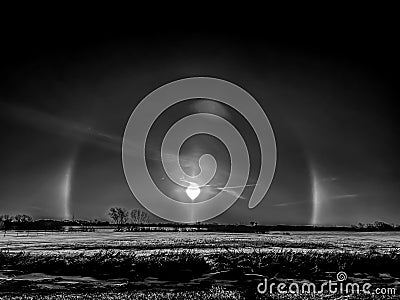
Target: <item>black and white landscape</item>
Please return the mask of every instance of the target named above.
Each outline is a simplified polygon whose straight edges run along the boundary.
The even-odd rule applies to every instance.
[[[400,279],[400,175],[399,112],[396,105],[398,94],[398,46],[391,21],[388,17],[385,23],[366,20],[343,23],[295,26],[275,30],[264,24],[227,30],[211,26],[182,30],[142,30],[137,24],[123,25],[124,30],[108,26],[83,26],[39,24],[41,20],[8,29],[2,37],[0,76],[0,299],[349,299],[398,299]],[[250,161],[249,179],[242,193],[224,187],[229,177],[231,162],[226,146],[207,134],[192,137],[182,145],[179,160],[184,171],[192,175],[201,172],[198,159],[201,154],[212,153],[219,165],[213,181],[195,196],[204,202],[220,192],[237,196],[237,201],[223,213],[205,222],[173,223],[153,214],[137,200],[127,184],[121,159],[124,131],[131,113],[144,97],[159,87],[176,80],[192,77],[211,77],[226,80],[243,88],[257,100],[270,121],[276,139],[277,161],[274,179],[264,199],[252,210],[247,205],[257,182],[262,161],[256,140],[248,129],[243,130]],[[237,111],[207,99],[191,99],[182,104],[169,108],[167,114],[158,118],[148,135],[146,163],[155,185],[165,194],[182,202],[188,199],[185,193],[168,179],[160,159],[162,133],[182,116],[201,111],[220,116],[240,127],[247,124]],[[268,283],[298,286],[304,283],[319,285],[329,280],[344,284],[371,285],[370,292],[342,293],[326,290],[322,293],[261,293],[259,288]]]

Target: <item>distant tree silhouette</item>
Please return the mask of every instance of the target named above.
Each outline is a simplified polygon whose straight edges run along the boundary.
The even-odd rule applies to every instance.
[[[4,229],[4,237],[8,229],[9,225],[12,220],[12,216],[11,216],[7,214],[4,214],[0,216],[0,227],[3,231]]]
[[[4,222],[10,222],[12,220],[12,216],[11,216],[7,214],[4,214],[0,216],[0,220]]]
[[[147,224],[149,221],[149,215],[145,211],[138,209],[134,209],[130,211],[131,222],[134,224]]]
[[[128,220],[128,212],[125,208],[117,207],[111,207],[108,214],[115,224],[119,225],[126,224]]]
[[[30,216],[25,214],[19,214],[15,216],[14,215],[14,220],[19,223],[26,222],[32,222],[33,220],[34,219]]]
[[[388,224],[384,222],[379,221],[375,221],[374,223],[374,227],[378,230],[381,231],[390,230],[394,228],[394,225]]]

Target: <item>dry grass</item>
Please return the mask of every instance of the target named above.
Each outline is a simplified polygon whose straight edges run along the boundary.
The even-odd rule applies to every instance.
[[[148,277],[154,277],[171,280],[190,279],[212,272],[230,271],[239,276],[250,273],[254,273],[269,277],[312,279],[319,278],[330,272],[344,271],[349,274],[360,273],[374,274],[385,273],[395,276],[400,276],[400,252],[381,253],[370,251],[365,253],[349,252],[322,252],[310,250],[301,252],[283,249],[278,251],[263,252],[256,249],[250,252],[246,251],[228,249],[224,251],[208,255],[188,250],[172,250],[168,252],[157,252],[146,256],[136,255],[134,251],[125,251],[111,250],[92,252],[88,255],[83,251],[79,253],[73,253],[68,255],[55,253],[45,255],[22,252],[17,253],[4,251],[0,251],[0,268],[16,270],[26,273],[33,272],[51,274],[90,276],[97,278],[127,278],[133,280],[139,280]]]
[[[100,237],[96,236],[89,242],[85,242],[86,235],[79,236],[79,240],[74,245],[74,238],[66,235],[67,250],[54,247],[61,238],[57,235],[53,238],[50,252],[43,237],[34,237],[43,241],[43,245],[37,246],[36,242],[27,237],[21,237],[21,241],[10,239],[9,250],[0,250],[0,276],[5,276],[5,280],[0,280],[0,299],[203,299],[333,299],[326,295],[310,298],[310,296],[276,295],[261,296],[256,293],[256,286],[263,277],[273,280],[315,281],[333,279],[338,271],[345,271],[352,279],[363,280],[367,278],[372,283],[379,283],[382,274],[391,280],[383,282],[393,284],[400,279],[400,249],[391,245],[398,245],[396,238],[389,239],[383,251],[379,246],[380,242],[371,240],[369,236],[362,251],[360,244],[365,235],[358,237],[347,236],[342,239],[344,247],[331,241],[338,239],[335,235],[320,241],[315,238],[297,240],[291,236],[258,235],[253,237],[238,235],[201,235],[198,245],[195,242],[196,234],[188,234],[171,241],[164,237],[159,244],[154,238],[142,242],[119,235],[110,236],[111,242],[95,246]],[[52,274],[51,279],[38,281],[29,279],[29,274]],[[365,296],[347,299],[397,299],[394,297]],[[65,276],[79,277],[79,284],[66,284]],[[49,294],[50,285],[64,288],[60,292]],[[203,246],[213,248],[219,251],[203,251]],[[105,286],[109,282],[122,283],[112,285]],[[154,286],[147,283],[151,281],[156,282]],[[86,278],[96,284],[85,282]],[[24,248],[17,248],[23,242]],[[64,293],[66,289],[71,292]],[[185,240],[180,238],[190,237]]]

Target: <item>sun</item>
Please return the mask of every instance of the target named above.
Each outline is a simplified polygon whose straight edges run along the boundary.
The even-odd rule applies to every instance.
[[[192,201],[196,199],[199,195],[200,194],[200,190],[199,186],[195,183],[190,183],[186,190],[186,193],[188,196]]]

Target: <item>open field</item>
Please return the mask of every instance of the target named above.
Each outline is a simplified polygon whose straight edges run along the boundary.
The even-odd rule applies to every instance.
[[[349,282],[361,283],[367,282],[379,287],[397,287],[400,283],[400,236],[397,232],[385,233],[308,232],[256,234],[181,232],[104,232],[42,233],[8,232],[0,237],[0,293],[5,300],[18,295],[24,299],[76,299],[82,296],[91,299],[268,299],[265,295],[257,294],[256,286],[265,278],[274,282],[320,282],[326,280],[335,280],[337,271],[347,272]],[[398,299],[393,296],[364,295],[362,299]],[[280,299],[309,299],[304,296],[289,296]],[[273,300],[279,295],[268,295]]]
[[[253,249],[277,250],[282,248],[304,250],[310,249],[324,251],[330,250],[341,251],[352,251],[363,252],[372,250],[382,252],[387,252],[400,250],[400,234],[396,232],[375,232],[369,233],[337,232],[293,232],[289,233],[273,232],[266,234],[231,233],[195,232],[115,232],[111,230],[104,230],[93,232],[18,232],[10,232],[0,235],[0,251],[28,251],[32,253],[37,252],[42,254],[47,252],[52,253],[98,250],[134,250],[141,252],[164,249],[189,249],[199,251],[217,251],[224,248]]]

